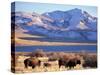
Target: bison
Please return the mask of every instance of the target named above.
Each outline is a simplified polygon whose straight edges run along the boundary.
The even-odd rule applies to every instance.
[[[62,65],[65,66],[67,62],[67,61],[63,59],[59,59],[58,61],[59,69]]]
[[[33,70],[36,66],[40,66],[41,62],[41,61],[35,58],[28,58],[24,60],[24,61],[25,68],[28,68],[28,66],[32,67]]]
[[[81,62],[79,59],[69,59],[65,60],[63,59],[59,59],[58,61],[59,67],[59,69],[62,65],[66,67],[69,67],[69,69],[74,68],[78,63],[80,66]]]
[[[72,59],[68,61],[66,65],[66,67],[67,67],[71,68],[69,69],[74,68],[78,63],[80,66],[81,62],[81,61],[77,59]]]

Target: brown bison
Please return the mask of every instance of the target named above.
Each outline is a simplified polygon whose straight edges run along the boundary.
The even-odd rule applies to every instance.
[[[59,68],[63,65],[64,67],[67,63],[67,61],[63,59],[59,59],[58,62]]]
[[[66,67],[69,67],[69,69],[74,68],[78,63],[80,66],[81,62],[79,59],[69,59],[65,60],[63,59],[59,59],[58,61],[59,67],[59,69],[62,65]]]
[[[37,66],[40,66],[41,65],[41,61],[35,58],[28,58],[24,60],[24,61],[25,68],[28,68],[28,66],[32,67],[33,69]]]
[[[78,59],[72,59],[68,61],[66,65],[66,67],[69,67],[70,69],[73,68],[78,64],[80,65],[81,63],[82,62]]]

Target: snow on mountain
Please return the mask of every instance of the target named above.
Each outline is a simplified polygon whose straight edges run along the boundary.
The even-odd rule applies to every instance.
[[[47,36],[48,37],[64,38],[77,39],[82,40],[80,39],[89,40],[97,40],[97,18],[92,16],[88,13],[86,11],[82,11],[81,9],[78,9],[76,8],[71,10],[65,11],[59,11],[59,10],[51,12],[47,12],[42,14],[38,14],[34,12],[33,13],[19,12],[15,12],[15,14],[12,14],[12,21],[13,23],[15,19],[15,25],[17,25],[21,28],[26,30],[30,33],[33,34],[31,33],[36,33]]]
[[[84,22],[80,21],[78,25],[76,27],[82,30],[87,29],[89,28],[86,26]]]

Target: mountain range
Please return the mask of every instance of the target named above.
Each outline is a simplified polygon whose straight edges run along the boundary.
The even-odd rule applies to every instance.
[[[63,38],[67,40],[78,40],[83,41],[81,40],[90,41],[97,41],[97,17],[95,17],[91,15],[86,11],[81,10],[81,9],[76,8],[74,9],[69,10],[65,11],[62,11],[58,10],[50,12],[45,12],[41,14],[39,14],[35,12],[31,13],[25,12],[12,12],[12,14],[11,21],[13,26],[14,24],[15,28],[15,32],[19,31],[25,33],[29,34],[34,35],[44,36],[48,38]]]

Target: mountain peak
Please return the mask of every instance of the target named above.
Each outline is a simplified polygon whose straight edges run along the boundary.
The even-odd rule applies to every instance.
[[[22,13],[15,12],[15,16],[14,13],[12,14],[16,17],[13,17],[16,18],[16,25],[20,26],[21,28],[27,30],[30,34],[30,32],[33,33],[35,32],[41,34],[41,35],[45,35],[49,37],[62,37],[66,38],[79,39],[84,38],[82,39],[87,39],[96,40],[96,35],[97,31],[96,33],[97,22],[97,18],[92,16],[87,12],[85,10],[84,13],[81,9],[75,8],[76,9],[72,9],[67,11],[62,11],[58,10],[50,12],[47,12],[42,14],[34,13],[36,12],[31,13],[27,13],[21,12]],[[14,19],[12,18],[12,23]]]

